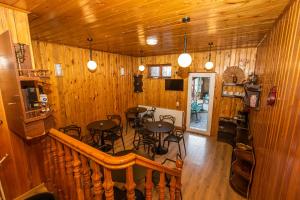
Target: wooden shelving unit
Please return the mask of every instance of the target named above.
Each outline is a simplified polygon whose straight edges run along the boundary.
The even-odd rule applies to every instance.
[[[9,129],[23,138],[27,140],[29,139],[36,138],[45,134],[50,128],[54,126],[54,121],[52,115],[52,111],[49,103],[40,101],[40,93],[46,84],[49,85],[50,72],[47,70],[40,70],[32,69],[32,65],[30,53],[28,45],[22,45],[23,52],[22,58],[16,56],[16,55],[20,56],[20,51],[17,55],[15,48],[17,48],[19,44],[13,44],[10,33],[8,32],[2,34],[0,40],[2,41],[0,49],[0,54],[4,56],[9,60],[15,61],[16,62],[11,62],[4,68],[0,68],[0,86],[2,93],[3,102],[7,120]]]
[[[218,140],[225,142],[232,145],[234,149],[232,155],[232,160],[231,165],[229,182],[232,188],[237,192],[243,196],[248,197],[251,185],[254,168],[255,164],[255,160],[254,153],[252,145],[252,137],[249,132],[248,123],[242,120],[226,119],[220,118],[219,123]]]
[[[221,94],[222,97],[234,98],[238,98],[243,99],[244,97],[244,95],[240,95],[234,94],[235,92],[244,93],[245,95],[244,89],[243,91],[244,85],[245,84],[231,83],[224,83],[223,81],[222,85],[222,89]],[[229,87],[230,88],[229,91],[224,89]],[[233,92],[233,94],[228,94],[229,92]],[[227,91],[227,93],[224,92]]]

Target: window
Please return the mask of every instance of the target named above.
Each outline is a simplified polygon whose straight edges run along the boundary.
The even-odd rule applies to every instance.
[[[152,78],[170,78],[172,75],[172,66],[169,64],[166,64],[162,65],[148,65],[149,77]]]

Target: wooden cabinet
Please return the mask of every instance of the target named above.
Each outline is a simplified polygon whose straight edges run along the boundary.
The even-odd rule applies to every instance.
[[[11,131],[26,139],[32,139],[45,134],[47,130],[54,126],[54,122],[51,109],[48,103],[41,103],[39,97],[47,78],[49,74],[47,70],[36,70],[32,69],[30,52],[28,46],[25,45],[13,44],[10,33],[8,31],[0,35],[0,88],[2,92],[2,98],[7,120],[8,126]]]

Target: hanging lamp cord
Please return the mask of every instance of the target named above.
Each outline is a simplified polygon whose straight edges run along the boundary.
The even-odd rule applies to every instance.
[[[143,50],[140,50],[141,60],[141,65],[143,65]]]
[[[211,53],[212,43],[209,43],[210,48],[209,51],[209,63],[211,60]]]
[[[92,47],[91,42],[94,40],[91,38],[86,39],[89,41],[89,48],[90,56],[90,60],[92,60]]]
[[[185,31],[184,36],[184,53],[186,53],[187,43],[187,36]]]

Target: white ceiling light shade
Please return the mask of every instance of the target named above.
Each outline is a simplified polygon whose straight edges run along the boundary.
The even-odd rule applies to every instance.
[[[94,71],[97,69],[97,63],[95,61],[91,60],[89,60],[87,64],[88,69],[93,72]]]
[[[143,59],[142,55],[143,57],[143,52],[141,49],[140,53],[141,57],[141,63],[138,68],[139,71],[142,72],[145,70],[145,67],[143,63]]]
[[[142,64],[138,67],[139,71],[143,72],[145,70],[145,66]]]
[[[204,66],[206,70],[209,70],[213,69],[214,65],[212,61],[211,60],[211,48],[213,44],[211,41],[209,44],[210,48],[209,53],[209,59],[205,64],[205,66]]]
[[[185,31],[184,36],[184,49],[183,53],[179,55],[178,60],[178,62],[179,66],[185,68],[190,66],[192,62],[192,58],[190,54],[186,53],[187,43],[187,35]],[[187,24],[189,21],[190,23],[190,17],[186,16],[187,17],[182,18],[182,23]]]
[[[186,49],[187,43],[186,34],[185,32],[184,39],[184,52],[181,54],[180,55],[178,58],[178,62],[179,66],[185,68],[190,66],[192,62],[192,58],[190,54],[186,53]]]
[[[210,70],[214,67],[214,66],[213,62],[209,61],[205,63],[205,69]]]
[[[87,39],[89,43],[90,57],[88,63],[87,61],[87,66],[89,71],[92,72],[96,71],[97,67],[97,63],[96,62],[92,60],[92,53],[91,42],[94,40],[91,38],[89,38]]]
[[[184,68],[188,67],[188,65],[189,67],[192,61],[192,56],[191,58],[190,54],[186,53],[182,53],[178,58],[178,62],[179,66],[183,67]]]
[[[157,44],[158,42],[157,38],[153,36],[148,36],[150,37],[147,37],[146,43],[151,46],[153,46]]]

